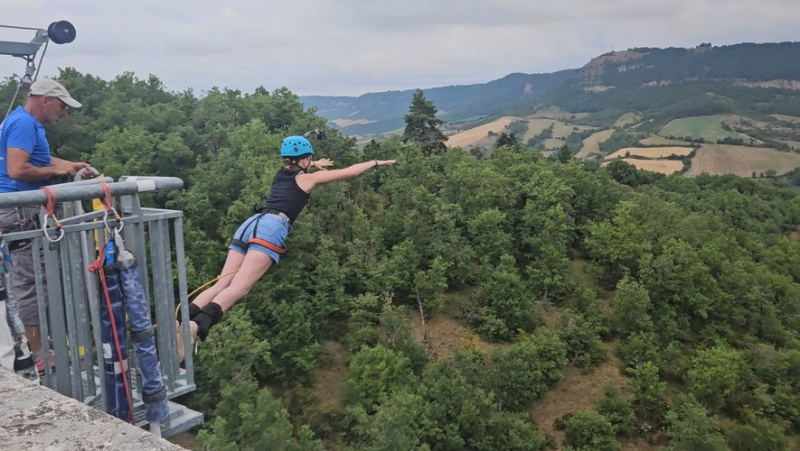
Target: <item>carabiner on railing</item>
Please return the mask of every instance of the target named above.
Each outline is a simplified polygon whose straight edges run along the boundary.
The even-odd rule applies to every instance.
[[[56,232],[56,236],[52,239],[47,227],[49,216],[45,216],[42,222],[42,229],[45,239],[50,242],[54,243],[58,242],[64,237],[65,233],[63,229],[59,220],[54,215],[52,216],[54,223],[54,228]]]
[[[124,229],[124,224],[121,217],[114,208],[110,188],[107,183],[102,183],[99,185],[103,188],[104,196],[101,200],[104,207],[103,223],[107,233],[113,236],[113,233],[119,233]],[[109,215],[112,211],[117,224],[116,229],[112,231],[108,223]]]
[[[119,215],[113,207],[111,208],[104,208],[104,212],[102,221],[106,230],[108,234],[116,233],[120,233],[124,227],[124,223]],[[117,225],[113,232],[109,224],[109,215],[113,212]]]

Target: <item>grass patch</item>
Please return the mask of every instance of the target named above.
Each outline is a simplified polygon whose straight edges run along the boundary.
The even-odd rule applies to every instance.
[[[671,121],[661,129],[658,135],[665,137],[690,137],[694,139],[699,139],[701,138],[707,142],[715,142],[722,139],[729,138],[735,139],[741,138],[738,134],[722,129],[722,123],[728,117],[724,115],[716,115],[712,116],[704,116],[675,119]]]

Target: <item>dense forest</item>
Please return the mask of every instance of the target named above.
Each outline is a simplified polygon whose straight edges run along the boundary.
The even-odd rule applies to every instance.
[[[673,450],[796,450],[800,428],[800,245],[796,242],[800,211],[798,191],[731,176],[667,177],[639,170],[619,160],[605,167],[568,158],[550,159],[513,141],[483,157],[436,144],[436,133],[406,134],[357,149],[353,140],[331,129],[326,140],[313,142],[317,153],[341,167],[365,159],[398,159],[397,166],[317,189],[290,234],[287,255],[200,345],[196,363],[197,392],[180,401],[204,413],[207,422],[197,433],[196,449],[373,450],[615,450],[630,439]],[[85,106],[47,132],[58,157],[86,160],[112,178],[125,174],[179,176],[187,182],[185,190],[147,199],[153,205],[184,210],[189,285],[195,287],[217,275],[234,228],[263,200],[274,172],[279,168],[278,148],[281,138],[323,126],[327,122],[287,90],[169,92],[155,75],[143,80],[127,73],[108,82],[67,68],[58,77]],[[544,433],[529,413],[572,366],[589,375],[614,357],[626,378],[624,387],[609,386],[593,405],[556,419],[563,439]],[[451,355],[431,355],[429,342],[411,318],[447,316],[473,328],[492,349],[469,345]],[[331,365],[322,349],[331,342],[342,346],[346,368],[343,380],[319,380],[318,369]],[[435,118],[435,106],[416,95],[405,119]],[[0,101],[9,102],[16,86],[10,79],[0,83]],[[590,269],[591,279],[576,277],[572,268],[579,263]]]

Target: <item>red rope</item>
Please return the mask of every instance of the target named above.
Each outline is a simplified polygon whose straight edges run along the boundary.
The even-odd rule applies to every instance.
[[[104,198],[103,203],[107,211],[113,208],[113,204],[112,201],[110,188],[108,184],[106,183],[101,183],[100,185],[102,188],[104,192]]]
[[[54,192],[48,187],[43,187],[39,188],[45,193],[47,199],[46,206],[46,212],[49,217],[53,217],[55,215],[55,211],[56,197]]]
[[[54,219],[54,224],[57,230],[61,228],[61,224],[59,220],[55,217],[56,197],[55,192],[47,186],[39,188],[45,193],[47,199],[45,208],[46,212],[46,216]]]
[[[110,188],[107,183],[100,183],[99,185],[101,186],[104,192],[104,198],[100,200],[103,204],[106,212],[113,212],[116,220],[120,222],[121,218],[114,208],[113,201]]]
[[[116,324],[110,299],[110,296],[106,282],[102,263],[104,256],[103,250],[105,245],[100,248],[100,257],[87,268],[91,272],[99,271],[99,275],[105,298],[114,337],[114,342],[123,378],[123,382],[125,389],[127,402],[129,407],[130,422],[135,425],[133,403],[131,398],[130,389],[125,366],[122,356],[121,348],[118,337]]]

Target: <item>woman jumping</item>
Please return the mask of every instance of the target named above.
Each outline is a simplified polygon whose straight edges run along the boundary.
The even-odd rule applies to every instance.
[[[280,154],[286,165],[275,174],[265,206],[257,207],[255,214],[241,224],[234,236],[218,281],[210,288],[200,294],[189,306],[191,342],[195,343],[198,337],[202,340],[206,338],[211,327],[220,321],[224,313],[240,299],[249,293],[252,288],[273,263],[278,264],[290,227],[306,205],[314,188],[327,183],[354,178],[371,168],[394,165],[397,160],[372,160],[336,170],[326,170],[334,163],[328,159],[312,160],[314,152],[311,144],[306,138],[299,136],[289,136],[282,141]],[[178,348],[179,360],[183,361],[183,328],[178,322]],[[307,172],[312,167],[319,170],[312,173]],[[232,278],[225,276],[235,272]]]

